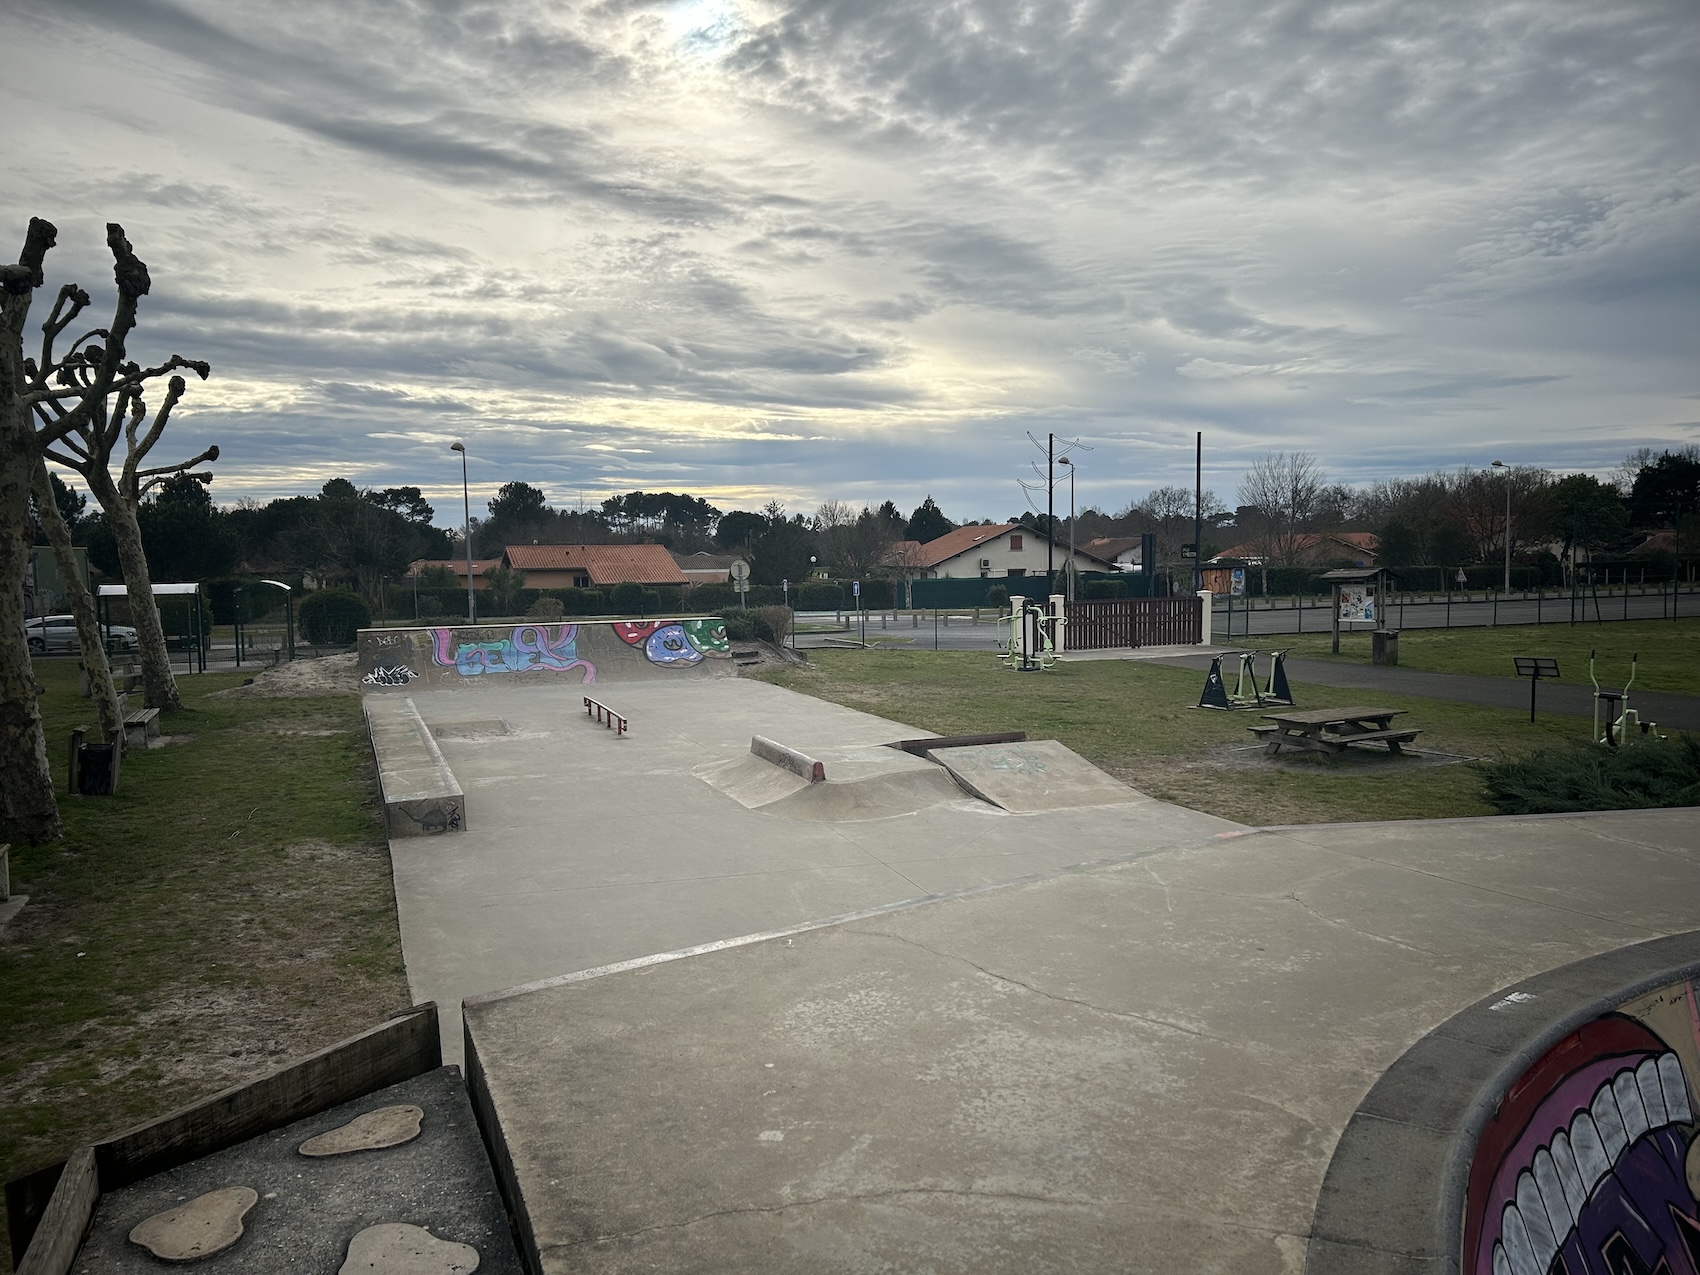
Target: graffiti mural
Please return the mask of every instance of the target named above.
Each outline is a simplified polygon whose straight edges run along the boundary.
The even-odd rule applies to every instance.
[[[629,645],[640,647],[651,663],[665,667],[687,667],[701,663],[705,657],[730,655],[730,646],[721,619],[700,620],[617,622],[612,626],[616,634]]]
[[[417,672],[405,665],[398,665],[391,667],[379,667],[364,676],[362,680],[364,684],[376,686],[405,686],[418,677]]]
[[[1510,1088],[1478,1141],[1472,1165],[1465,1218],[1465,1256],[1472,1275],[1700,1275],[1700,1006],[1692,978],[1641,996],[1572,1033],[1549,1050]]]
[[[438,667],[454,668],[462,677],[547,670],[556,672],[583,669],[586,684],[595,680],[595,666],[577,655],[577,624],[558,625],[520,625],[513,628],[507,637],[491,641],[457,641],[455,629],[432,628],[433,656]]]

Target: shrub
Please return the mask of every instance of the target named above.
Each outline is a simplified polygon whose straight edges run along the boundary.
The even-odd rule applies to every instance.
[[[798,609],[817,610],[836,610],[842,607],[844,600],[844,591],[837,582],[817,581],[801,584],[796,592]]]
[[[663,599],[659,590],[651,588],[644,588],[641,592],[640,610],[646,615],[655,616],[661,612]]]
[[[1121,598],[1127,596],[1127,589],[1124,582],[1117,580],[1091,580],[1086,583],[1085,598],[1090,599],[1108,599]]]
[[[1598,745],[1577,744],[1540,749],[1520,758],[1474,764],[1483,781],[1487,801],[1501,814],[1531,814],[1700,805],[1700,736],[1684,734],[1675,739],[1650,740],[1614,750]]]
[[[559,620],[564,612],[564,607],[560,598],[551,596],[540,596],[532,604],[527,613],[528,617],[550,620]]]
[[[1007,607],[1009,603],[1009,592],[1007,587],[1003,585],[994,585],[987,588],[986,599],[988,605],[998,607]]]
[[[719,613],[722,617],[728,639],[746,641],[752,640],[756,637],[754,613],[737,608],[724,608]]]
[[[357,630],[370,626],[372,618],[370,607],[359,595],[347,589],[333,588],[310,593],[302,602],[299,609],[300,632],[312,645],[348,645],[356,641]]]
[[[791,609],[781,605],[760,607],[753,612],[754,622],[754,636],[763,640],[777,644],[783,644],[790,634],[794,614]]]
[[[642,610],[644,589],[641,585],[633,582],[624,582],[611,589],[610,601],[615,611],[621,614],[636,615]]]

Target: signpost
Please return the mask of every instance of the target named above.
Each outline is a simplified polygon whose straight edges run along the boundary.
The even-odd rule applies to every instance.
[[[750,574],[750,568],[746,562],[740,559],[733,561],[730,567],[730,573],[735,583],[740,599],[740,607],[747,608],[747,586]]]
[[[1531,683],[1530,706],[1530,722],[1535,722],[1536,702],[1536,692],[1539,680],[1546,679],[1559,679],[1560,673],[1556,659],[1545,657],[1513,657],[1517,676],[1530,678]]]
[[[866,614],[860,602],[861,592],[861,586],[859,581],[853,581],[853,597],[860,619],[860,640],[865,648],[866,642]]]

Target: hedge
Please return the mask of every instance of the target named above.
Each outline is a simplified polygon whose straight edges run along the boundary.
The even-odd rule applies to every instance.
[[[302,602],[299,609],[300,632],[305,640],[312,645],[351,645],[356,639],[357,630],[371,626],[372,611],[365,600],[351,590],[334,588],[321,590],[308,595]]]

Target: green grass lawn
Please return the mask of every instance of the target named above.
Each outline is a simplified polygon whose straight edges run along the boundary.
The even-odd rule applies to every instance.
[[[1636,620],[1603,624],[1501,626],[1492,628],[1406,629],[1399,634],[1400,666],[1430,671],[1514,677],[1513,656],[1541,655],[1558,658],[1563,682],[1588,687],[1588,652],[1598,649],[1597,672],[1602,686],[1620,689],[1629,676],[1631,654],[1639,654],[1636,688],[1700,695],[1700,618]],[[1234,638],[1232,645],[1262,648],[1290,647],[1294,656],[1370,664],[1371,638],[1369,631],[1342,633],[1340,656],[1330,654],[1330,634],[1254,635],[1248,639]]]
[[[372,1025],[408,1002],[387,846],[376,812],[377,788],[357,696],[209,699],[206,694],[242,683],[241,674],[180,677],[185,709],[162,717],[162,730],[178,741],[126,756],[116,798],[60,798],[68,834],[51,847],[13,847],[12,889],[31,898],[0,939],[0,1177],[11,1179],[69,1151]],[[68,731],[95,719],[90,702],[77,697],[74,660],[37,660],[51,757],[62,781]]]
[[[1056,738],[1114,775],[1153,796],[1251,825],[1490,815],[1479,776],[1465,764],[1424,764],[1365,747],[1338,759],[1286,753],[1267,760],[1246,729],[1262,722],[1257,713],[1198,710],[1201,674],[1142,661],[1096,661],[1060,664],[1043,674],[1006,671],[991,655],[970,652],[811,650],[811,668],[764,671],[761,679],[941,734],[964,734],[1021,729],[1034,738]],[[1516,712],[1377,693],[1376,706],[1409,710],[1397,723],[1422,729],[1418,749],[1471,757],[1515,756],[1539,744],[1584,737],[1586,722],[1545,717],[1533,725]],[[1296,683],[1295,697],[1303,709],[1364,703],[1364,692]]]

